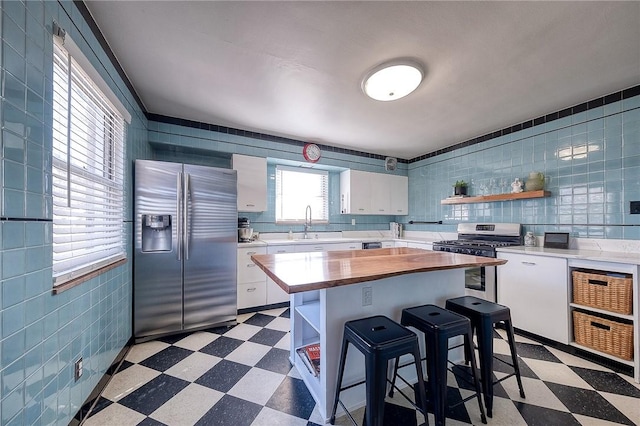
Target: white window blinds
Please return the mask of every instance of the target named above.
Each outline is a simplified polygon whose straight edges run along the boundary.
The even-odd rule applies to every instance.
[[[54,286],[63,283],[125,257],[124,208],[124,157],[125,123],[123,117],[98,87],[92,81],[64,47],[61,40],[54,36],[53,97],[53,160],[52,164],[53,220],[53,266]]]
[[[305,169],[282,166],[276,166],[276,223],[303,223],[305,219],[305,213],[307,205],[311,206],[313,223],[328,223],[329,218],[328,209],[328,190],[329,180],[327,171]]]

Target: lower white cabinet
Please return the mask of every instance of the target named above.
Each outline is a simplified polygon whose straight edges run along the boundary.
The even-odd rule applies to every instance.
[[[255,283],[238,284],[237,305],[237,309],[242,309],[265,305],[265,301],[267,296],[267,288],[264,282],[253,282]]]
[[[271,278],[267,277],[266,292],[266,304],[268,305],[278,303],[289,302],[289,295],[276,284]],[[295,252],[295,245],[283,245],[281,246],[270,246],[266,249],[268,254],[291,253]]]
[[[498,252],[498,258],[508,260],[506,264],[497,267],[498,287],[498,303],[505,305],[510,308],[513,326],[522,330],[565,344],[569,344],[570,338],[568,275],[567,259]]]
[[[237,298],[237,308],[240,309],[265,305],[266,297],[266,275],[251,259],[252,254],[267,254],[267,247],[251,247],[249,248],[238,248],[237,265],[237,285],[238,289]]]
[[[407,247],[412,248],[417,248],[431,251],[432,249],[433,244],[431,243],[424,243],[408,242],[407,245]]]

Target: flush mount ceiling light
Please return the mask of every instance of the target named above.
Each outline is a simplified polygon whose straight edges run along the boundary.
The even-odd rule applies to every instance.
[[[391,101],[399,99],[408,95],[416,89],[420,84],[424,76],[423,68],[417,61],[406,60],[396,60],[384,63],[370,71],[365,77],[362,84],[362,89],[364,93],[373,99],[381,101]]]

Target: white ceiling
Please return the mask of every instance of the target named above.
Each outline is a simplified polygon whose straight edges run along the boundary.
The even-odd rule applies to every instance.
[[[136,90],[148,112],[407,159],[640,84],[640,2],[475,2],[255,1],[85,1],[88,8]],[[381,63],[397,57],[414,57],[426,66],[426,79],[419,88],[406,98],[391,102],[378,102],[367,98],[361,91],[361,81],[368,70]]]

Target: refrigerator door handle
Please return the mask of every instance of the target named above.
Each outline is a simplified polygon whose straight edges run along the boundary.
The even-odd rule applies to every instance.
[[[182,197],[182,171],[177,174],[177,187],[176,194],[177,198],[176,202],[177,230],[177,260],[182,260]]]
[[[190,244],[191,230],[190,228],[191,222],[190,218],[191,214],[191,196],[190,177],[190,173],[185,173],[184,188],[184,230],[183,232],[184,236],[185,260],[189,260],[190,256]]]

